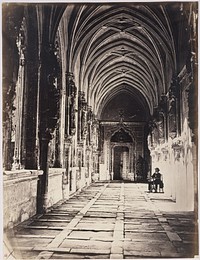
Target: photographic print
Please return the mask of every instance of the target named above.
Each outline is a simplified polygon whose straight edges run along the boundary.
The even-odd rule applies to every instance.
[[[2,3],[2,98],[3,204],[3,247],[4,259],[94,259],[199,258],[198,209],[198,1],[134,2],[50,2],[6,2]]]

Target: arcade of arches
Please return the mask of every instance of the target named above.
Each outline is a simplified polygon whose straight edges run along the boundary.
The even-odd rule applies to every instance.
[[[3,3],[2,8],[3,30],[3,135],[4,223],[5,227],[18,223],[38,213],[44,212],[47,208],[62,199],[66,199],[80,189],[97,181],[120,180],[136,182],[147,182],[155,167],[160,167],[165,186],[165,192],[177,203],[177,210],[197,210],[197,65],[197,2],[146,3],[62,4],[51,3],[25,4]]]

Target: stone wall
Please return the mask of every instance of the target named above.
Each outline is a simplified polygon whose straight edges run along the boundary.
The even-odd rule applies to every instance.
[[[99,180],[103,181],[106,180],[110,180],[110,175],[107,169],[106,164],[100,164],[99,167],[99,172],[100,170],[99,176]]]
[[[151,149],[152,163],[152,174],[155,167],[159,167],[162,174],[164,183],[164,190],[166,194],[170,196],[176,203],[176,209],[180,211],[183,210],[188,210],[186,211],[194,210],[194,189],[195,171],[194,162],[193,147],[194,145],[191,141],[191,131],[187,125],[187,121],[185,121],[183,131],[181,135],[173,139],[169,139],[168,142],[158,145],[155,149]]]
[[[36,214],[37,191],[37,187],[38,175],[42,175],[42,171],[32,170],[19,170],[17,171],[8,171],[4,172],[3,179],[4,182],[3,187],[4,204],[3,205],[4,215],[3,224],[4,228],[10,228],[14,225],[26,220]]]
[[[63,177],[66,170],[61,168],[50,168],[49,171],[48,188],[48,204],[47,202],[48,207],[49,207],[58,202],[58,201],[63,199]]]

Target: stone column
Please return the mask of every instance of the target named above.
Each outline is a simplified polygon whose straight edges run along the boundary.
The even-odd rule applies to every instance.
[[[65,139],[64,150],[65,153],[64,158],[64,163],[63,168],[67,169],[66,170],[63,177],[63,197],[64,199],[68,199],[69,197],[69,191],[71,183],[71,179],[70,172],[71,168],[70,165],[71,151],[71,147],[72,141],[69,137],[66,141]]]
[[[48,185],[49,163],[49,143],[53,136],[54,131],[56,127],[58,116],[60,96],[59,91],[56,87],[55,83],[55,79],[57,75],[57,60],[54,51],[54,46],[51,44],[42,46],[44,47],[42,55],[42,66],[40,96],[40,129],[39,133],[40,143],[40,166],[44,173],[42,176],[40,176],[38,187],[38,206],[37,204],[38,213],[42,213],[47,209],[48,205],[47,196],[48,198]]]
[[[42,174],[44,175],[39,176],[38,188],[37,201],[37,211],[38,213],[42,213],[45,212],[48,206],[48,182],[49,164],[48,160],[49,150],[49,143],[52,137],[50,132],[48,130],[40,136],[40,166],[44,173]]]
[[[112,146],[111,151],[111,180],[113,180],[114,174],[114,146]]]

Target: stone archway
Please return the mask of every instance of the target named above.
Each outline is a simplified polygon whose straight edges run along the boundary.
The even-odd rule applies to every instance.
[[[113,180],[132,180],[132,182],[135,178],[135,144],[133,141],[132,137],[122,128],[121,128],[114,132],[110,140],[111,156],[111,163],[110,161],[112,176],[113,176]]]
[[[113,150],[114,150],[113,170],[114,173],[113,178],[115,180],[120,180],[124,179],[124,177],[126,178],[127,173],[130,171],[129,166],[130,166],[129,157],[129,150],[127,146],[126,146],[120,145],[122,146],[115,146]]]

